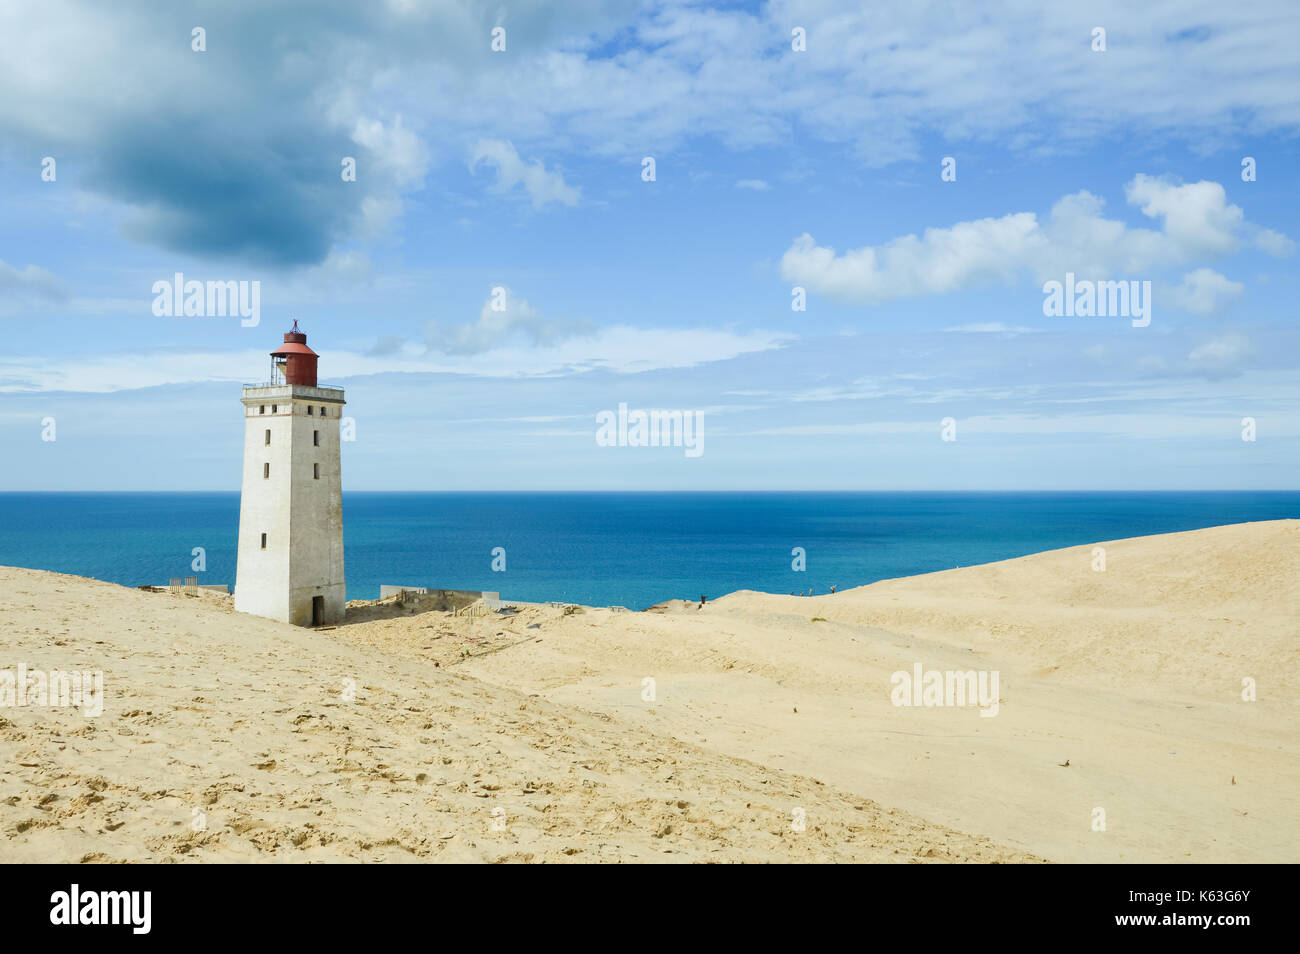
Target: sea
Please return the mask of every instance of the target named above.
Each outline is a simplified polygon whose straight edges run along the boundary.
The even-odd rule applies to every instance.
[[[1300,517],[1300,491],[1254,492],[404,492],[344,492],[343,497],[347,598],[377,599],[381,584],[496,591],[506,600],[557,601],[641,609],[669,599],[711,599],[743,588],[784,594],[841,590],[881,580],[996,561],[1069,546],[1241,522]],[[87,576],[131,586],[164,584],[173,577],[196,576],[205,584],[235,584],[239,493],[66,493],[0,492],[0,563]]]

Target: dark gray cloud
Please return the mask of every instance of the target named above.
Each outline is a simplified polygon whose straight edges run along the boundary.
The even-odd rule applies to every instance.
[[[132,210],[123,227],[127,237],[171,250],[216,258],[232,258],[269,265],[299,265],[320,263],[357,217],[364,191],[341,182],[338,157],[358,151],[342,137],[307,126],[293,130],[292,143],[265,156],[231,145],[228,134],[191,121],[169,124],[139,123],[117,129],[99,148],[85,186],[131,205]]]
[[[497,22],[508,22],[510,41],[524,49],[556,41],[567,24],[599,26],[608,7],[626,12],[629,4],[512,4],[508,11],[450,2],[227,2],[194,9],[164,1],[107,7],[96,2],[53,1],[0,12],[0,132],[29,151],[60,158],[63,176],[74,184],[128,206],[122,229],[128,238],[172,251],[262,265],[295,266],[321,263],[339,240],[377,225],[370,218],[395,214],[403,191],[419,187],[428,161],[420,102],[447,92],[383,82],[405,71],[431,69],[459,78],[502,65],[489,50],[490,31]],[[356,158],[357,182],[344,182],[339,174],[344,156]],[[192,50],[192,29],[205,29],[206,52]]]

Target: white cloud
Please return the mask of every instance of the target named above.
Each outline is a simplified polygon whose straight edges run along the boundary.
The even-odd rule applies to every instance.
[[[1001,322],[979,322],[945,328],[944,331],[962,333],[991,333],[1012,334],[1035,333],[1042,330],[1024,326],[1009,326]]]
[[[576,336],[591,336],[597,329],[591,322],[579,319],[547,319],[522,298],[505,288],[499,302],[491,296],[482,305],[477,321],[459,325],[431,322],[427,330],[427,342],[430,350],[448,355],[474,355],[522,342],[532,346],[552,345]]]
[[[839,256],[829,247],[819,246],[808,232],[797,238],[781,259],[781,272],[784,279],[801,284],[813,291],[843,300],[877,302],[896,298],[955,291],[977,282],[995,279],[1011,280],[1029,258],[1029,246],[1042,240],[1034,214],[1020,213],[999,218],[960,223],[948,229],[927,229],[921,238],[911,234],[894,240],[879,248],[869,247],[850,250]]]
[[[1125,188],[1127,202],[1140,207],[1141,211],[1150,218],[1164,220],[1164,234],[1170,243],[1188,253],[1219,255],[1231,253],[1237,246],[1237,234],[1245,217],[1239,207],[1227,204],[1225,189],[1218,183],[1204,180],[1193,184],[1176,185],[1139,173]]]
[[[1199,345],[1188,354],[1188,363],[1193,369],[1214,376],[1226,376],[1240,373],[1248,359],[1254,355],[1254,349],[1250,341],[1244,335],[1237,333],[1230,333]]]
[[[321,368],[323,385],[362,375],[402,373],[442,373],[494,378],[552,377],[578,374],[599,369],[628,374],[676,368],[688,368],[782,347],[794,336],[779,332],[699,328],[673,329],[614,326],[601,329],[591,336],[540,345],[500,342],[495,348],[477,353],[442,355],[388,339],[377,352],[322,351]],[[208,352],[148,351],[106,354],[0,357],[0,393],[60,391],[98,393],[184,383],[215,381],[239,385],[265,367],[267,350],[261,347],[242,351]]]
[[[358,177],[376,172],[386,176],[397,186],[405,186],[420,182],[424,177],[429,161],[428,151],[423,142],[416,134],[404,127],[401,115],[397,115],[389,126],[376,119],[359,118],[354,127],[351,139],[368,150],[372,163],[371,169],[358,169]]]
[[[1171,291],[1171,301],[1177,307],[1197,315],[1206,316],[1218,313],[1229,303],[1239,297],[1244,290],[1244,284],[1229,280],[1221,274],[1208,268],[1200,268],[1183,276],[1182,284]]]
[[[361,239],[371,239],[385,234],[391,224],[401,213],[404,207],[403,201],[394,194],[365,196],[360,203],[360,214],[358,218],[356,236]]]
[[[1225,433],[1234,433],[1238,416],[1208,414],[1171,414],[1155,411],[1105,414],[1065,414],[1052,416],[1016,413],[975,415],[959,418],[959,429],[963,435],[1036,435],[1047,438],[1063,438],[1069,435],[1089,435],[1128,439],[1222,438]],[[922,440],[934,440],[939,428],[939,419],[931,418],[922,420],[881,421],[783,426],[749,432],[754,434],[799,436],[912,435]],[[1285,427],[1289,433],[1300,434],[1300,426],[1289,424]]]
[[[48,312],[56,307],[65,310],[79,310],[85,303],[77,299],[70,299],[64,284],[57,276],[43,268],[30,264],[20,268],[0,260],[0,318],[16,316],[27,317]]]
[[[571,206],[577,205],[581,190],[566,184],[561,174],[554,171],[547,171],[540,160],[528,163],[521,159],[512,143],[502,140],[480,139],[472,149],[469,166],[472,173],[479,165],[485,163],[496,168],[498,177],[497,186],[504,193],[521,184],[527,192],[535,209],[541,208],[552,201]]]
[[[694,4],[652,4],[628,20],[626,49],[613,55],[585,56],[581,47],[523,64],[527,92],[512,104],[518,125],[586,143],[611,155],[624,154],[647,141],[665,144],[704,134],[738,146],[787,142],[795,127],[812,138],[851,145],[861,159],[873,164],[920,157],[927,132],[962,142],[1000,140],[1027,151],[1065,151],[1130,131],[1180,135],[1200,146],[1231,141],[1244,130],[1295,130],[1298,115],[1287,85],[1292,72],[1296,13],[1285,4],[1263,3],[1233,8],[1206,3],[1172,13],[1164,7],[1101,2],[1085,14],[1072,5],[1006,4],[993,17],[976,7],[888,6],[820,0],[776,0],[758,9],[706,9]],[[1089,49],[1091,27],[1109,17],[1123,22],[1122,51],[1099,55]],[[788,42],[792,23],[807,28],[808,52],[792,52]],[[1196,39],[1179,38],[1180,27],[1198,27]],[[1191,58],[1203,67],[1193,75],[1181,67]]]
[[[53,274],[43,268],[30,264],[22,268],[10,265],[0,259],[0,292],[6,295],[33,295],[43,297],[60,297],[64,294],[61,284]]]
[[[755,191],[768,191],[771,187],[765,180],[759,179],[742,179],[735,183],[736,188],[745,189]]]
[[[1295,242],[1284,235],[1270,229],[1260,229],[1256,234],[1254,240],[1256,247],[1275,257],[1279,258],[1288,256],[1295,251]]]
[[[1139,174],[1126,185],[1126,198],[1148,217],[1161,220],[1162,229],[1135,228],[1101,215],[1103,200],[1085,191],[1062,197],[1053,207],[1045,226],[1032,211],[959,223],[893,239],[881,246],[851,249],[838,256],[833,248],[818,245],[808,232],[798,237],[781,258],[781,277],[839,300],[872,303],[922,295],[947,293],[998,280],[1010,283],[1028,272],[1040,280],[1073,272],[1081,278],[1103,278],[1113,274],[1129,274],[1177,264],[1200,256],[1228,254],[1238,248],[1240,234],[1250,230],[1239,207],[1227,203],[1223,186],[1212,182],[1177,185]]]

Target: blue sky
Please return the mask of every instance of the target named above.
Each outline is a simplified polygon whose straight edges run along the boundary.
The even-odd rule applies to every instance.
[[[59,1],[4,6],[0,18],[0,489],[237,490],[243,429],[238,385],[264,378],[270,352],[295,317],[321,356],[321,381],[345,387],[357,439],[343,446],[346,489],[1294,489],[1300,468],[1300,334],[1296,327],[1300,83],[1300,9],[1290,3],[884,5],[806,0],[764,4],[448,2],[116,4]],[[703,411],[705,450],[597,445],[596,414],[620,406]],[[178,272],[195,281],[260,281],[260,324],[246,328],[237,317],[155,317],[153,284]],[[1150,282],[1151,323],[1136,328],[1128,317],[1045,317],[1043,284],[1078,279]],[[344,156],[356,159],[356,182],[339,174]],[[940,178],[944,157],[956,159],[956,181]],[[806,311],[791,310],[794,287],[806,289]],[[953,418],[957,440],[941,440],[942,419]],[[493,28],[505,29],[505,51],[491,50]],[[1245,417],[1255,419],[1256,440],[1241,440]]]

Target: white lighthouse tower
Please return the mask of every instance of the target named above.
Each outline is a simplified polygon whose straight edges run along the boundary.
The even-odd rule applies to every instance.
[[[268,384],[244,386],[242,396],[246,426],[234,605],[236,610],[304,626],[342,622],[346,607],[341,496],[340,415],[345,403],[343,389],[317,386],[317,354],[309,348],[295,321],[292,330],[284,335],[284,344],[272,354],[272,378]]]

